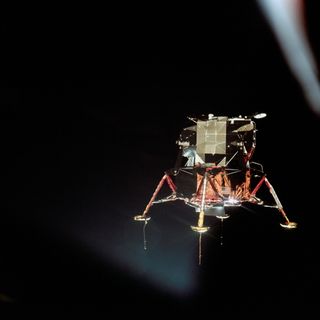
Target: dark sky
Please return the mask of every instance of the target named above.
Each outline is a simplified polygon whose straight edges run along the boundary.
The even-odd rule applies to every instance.
[[[250,4],[235,1],[208,7],[203,6],[181,8],[159,5],[121,9],[110,8],[103,14],[74,14],[8,19],[2,25],[1,95],[1,134],[2,164],[1,168],[0,279],[0,293],[15,303],[113,306],[145,301],[152,304],[167,304],[180,308],[205,307],[209,302],[218,310],[239,305],[248,309],[261,306],[273,306],[283,302],[301,305],[317,302],[311,293],[319,284],[316,240],[317,204],[317,158],[316,154],[319,120],[311,111],[296,80],[292,77],[273,35],[254,2]],[[256,160],[262,162],[287,211],[302,227],[292,233],[280,229],[278,212],[263,211],[253,214],[243,212],[225,225],[225,246],[219,246],[219,223],[205,242],[206,257],[202,269],[197,268],[196,240],[187,224],[195,219],[193,213],[178,204],[155,210],[160,216],[150,228],[150,251],[143,252],[141,239],[142,229],[130,219],[145,206],[164,170],[173,166],[177,153],[175,142],[181,129],[190,124],[186,117],[210,113],[230,116],[249,115],[257,111],[265,111],[269,117],[258,122]],[[314,8],[309,2],[307,8],[307,29],[316,58],[319,64],[319,32],[315,29]]]

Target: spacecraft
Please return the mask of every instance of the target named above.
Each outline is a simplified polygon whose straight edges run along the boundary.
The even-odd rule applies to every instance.
[[[284,220],[280,224],[282,228],[293,229],[298,225],[294,222],[290,221],[274,189],[266,175],[262,164],[252,161],[253,156],[256,146],[256,119],[265,118],[266,113],[257,113],[251,116],[240,116],[236,117],[218,116],[211,114],[197,118],[187,117],[193,124],[183,129],[176,142],[179,148],[178,156],[174,168],[165,171],[150,200],[147,204],[142,214],[134,216],[134,220],[144,222],[144,245],[146,250],[145,229],[146,225],[150,219],[150,210],[153,205],[178,200],[193,208],[197,215],[197,224],[191,226],[191,230],[199,234],[199,264],[201,264],[201,236],[209,230],[210,226],[205,225],[205,217],[212,216],[222,221],[230,216],[228,208],[244,206],[247,204],[273,208],[278,210]],[[275,204],[268,205],[260,198],[259,191],[264,183],[272,195]],[[158,198],[160,190],[165,184],[169,185],[170,193],[163,198]]]

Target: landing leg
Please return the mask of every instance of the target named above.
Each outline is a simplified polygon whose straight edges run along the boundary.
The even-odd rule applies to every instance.
[[[157,195],[162,187],[164,183],[167,179],[167,174],[165,174],[160,181],[153,194],[144,211],[142,215],[138,215],[134,216],[134,220],[137,221],[147,221],[151,219],[151,217],[148,217],[147,214],[149,211]]]
[[[207,176],[207,172],[205,172],[202,183],[202,195],[200,213],[199,211],[198,225],[196,226],[191,226],[191,229],[196,232],[201,233],[203,233],[209,230],[209,227],[204,227],[203,225],[204,221],[204,217],[205,213],[204,214],[205,206],[206,195],[207,181],[208,181]]]
[[[202,234],[208,231],[209,227],[204,226],[203,227],[205,211],[204,213],[205,207],[206,193],[207,181],[208,181],[207,177],[207,173],[206,171],[201,182],[202,184],[202,193],[201,206],[199,214],[198,222],[197,226],[191,226],[192,230],[199,233],[199,242],[198,257],[199,259],[198,262],[200,266],[202,262]]]
[[[297,223],[290,221],[286,214],[280,201],[273,187],[266,177],[267,176],[263,176],[259,182],[250,195],[250,197],[249,201],[259,204],[259,199],[255,196],[257,192],[260,188],[264,182],[267,186],[276,203],[277,206],[276,206],[279,211],[282,215],[285,220],[285,222],[284,223],[280,223],[281,226],[285,228],[292,229],[297,227]]]
[[[274,189],[266,177],[265,178],[265,182],[277,205],[277,208],[284,218],[285,220],[285,222],[280,224],[282,227],[292,229],[297,227],[297,223],[295,222],[291,222],[288,218],[278,197]]]
[[[147,249],[146,232],[146,228],[148,221],[152,218],[149,216],[147,216],[148,211],[149,213],[150,208],[154,202],[155,199],[162,187],[166,180],[168,184],[174,195],[176,191],[176,190],[175,186],[172,180],[166,172],[165,174],[160,181],[155,190],[143,213],[142,215],[138,215],[134,216],[134,220],[136,221],[140,221],[144,222],[143,231],[143,237],[144,247],[145,251]]]

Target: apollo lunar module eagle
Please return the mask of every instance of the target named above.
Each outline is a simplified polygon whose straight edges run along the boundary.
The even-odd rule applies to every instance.
[[[198,218],[196,225],[190,226],[193,231],[199,233],[199,265],[201,261],[201,235],[211,228],[204,223],[206,216],[214,216],[222,221],[230,216],[226,207],[239,207],[249,203],[253,205],[276,208],[282,216],[284,221],[280,225],[285,228],[293,229],[297,227],[296,223],[289,220],[275,191],[268,179],[261,164],[251,160],[256,146],[256,126],[255,119],[265,118],[266,113],[256,113],[255,115],[234,117],[209,115],[198,118],[188,118],[194,123],[190,126],[183,129],[177,142],[179,149],[178,158],[174,168],[166,171],[141,215],[135,215],[134,220],[144,222],[144,228],[150,218],[149,211],[153,205],[178,200],[195,209]],[[267,186],[274,200],[274,205],[266,205],[262,199],[256,195],[263,184]],[[168,196],[158,199],[159,191],[166,182],[171,192]]]

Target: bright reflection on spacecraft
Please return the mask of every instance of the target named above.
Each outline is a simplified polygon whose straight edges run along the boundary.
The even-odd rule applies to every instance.
[[[247,204],[269,207],[256,195],[263,184],[267,186],[275,202],[274,208],[278,209],[284,220],[280,225],[285,228],[292,229],[296,228],[297,224],[289,220],[273,187],[267,178],[262,165],[256,162],[251,161],[256,145],[256,123],[252,120],[266,118],[266,113],[257,113],[251,116],[239,117],[215,116],[211,114],[203,118],[188,118],[195,124],[183,129],[178,139],[179,153],[175,167],[166,171],[157,186],[143,213],[134,217],[135,221],[144,222],[143,232],[150,219],[149,211],[153,205],[178,200],[195,209],[198,215],[197,225],[192,225],[191,229],[199,234],[199,264],[201,264],[201,246],[202,234],[207,232],[211,228],[204,224],[205,216],[214,216],[222,221],[229,216],[225,211],[221,212],[220,208],[245,206]],[[160,199],[156,198],[164,184],[168,186],[172,192],[166,197]]]

